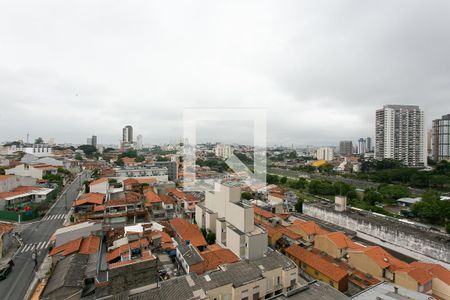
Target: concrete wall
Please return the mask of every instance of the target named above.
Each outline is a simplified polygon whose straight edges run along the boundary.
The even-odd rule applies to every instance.
[[[5,172],[6,175],[10,175],[29,176],[38,179],[42,179],[43,175],[43,171],[35,168],[31,166],[26,166],[23,164],[10,169],[6,169]]]
[[[312,204],[303,203],[303,213],[319,219],[357,232],[357,236],[366,239],[373,237],[371,241],[393,250],[414,258],[420,260],[442,264],[449,269],[450,253],[450,245],[446,243],[447,237],[405,224],[391,218],[374,217],[365,215],[359,215],[353,212],[337,212],[327,208]]]
[[[331,240],[325,236],[317,235],[315,238],[314,244],[314,248],[315,248],[326,253],[330,256],[334,258],[338,258],[342,257],[341,252]]]
[[[19,186],[35,186],[36,184],[36,178],[25,176],[12,176],[0,181],[0,192],[5,192],[10,191],[18,187]]]
[[[444,282],[437,278],[433,278],[432,281],[432,286],[433,294],[434,294],[444,299],[450,299],[450,286]]]
[[[264,231],[263,233],[249,236],[246,236],[246,242],[248,246],[247,248],[246,246],[246,257],[250,260],[262,257],[263,255],[267,250],[268,241],[268,237],[266,233]]]
[[[226,220],[233,225],[243,232],[246,233],[253,231],[254,227],[254,214],[253,207],[244,207],[240,205],[231,202],[227,202],[227,213]]]
[[[229,249],[235,254],[242,259],[245,255],[245,251],[242,251],[244,248],[240,246],[245,243],[244,235],[239,234],[233,230],[231,228],[227,227],[226,232],[226,244]]]

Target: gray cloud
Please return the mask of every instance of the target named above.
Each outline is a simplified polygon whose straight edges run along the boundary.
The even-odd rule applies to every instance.
[[[83,142],[88,135],[97,134],[101,143],[118,143],[122,126],[133,124],[136,132],[143,134],[145,144],[175,141],[182,133],[182,108],[225,107],[262,107],[268,110],[268,135],[270,144],[334,144],[341,139],[356,139],[360,136],[373,136],[374,110],[388,103],[418,104],[425,110],[428,121],[450,111],[450,62],[448,58],[450,29],[450,1],[440,0],[429,3],[414,0],[392,1],[352,1],[236,1],[216,2],[206,1],[136,2],[84,1],[5,1],[0,4],[0,140],[23,139],[28,131],[33,136],[53,137],[59,142]],[[232,140],[247,135],[247,129],[220,127],[201,130],[203,140]]]

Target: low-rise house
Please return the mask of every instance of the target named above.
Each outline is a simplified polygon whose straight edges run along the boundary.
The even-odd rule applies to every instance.
[[[167,191],[168,195],[172,197],[176,200],[177,204],[178,210],[182,215],[189,219],[193,220],[195,217],[195,206],[201,201],[193,196],[194,195],[184,193],[184,192],[178,189],[167,189]]]
[[[293,260],[298,265],[302,272],[313,278],[327,283],[342,292],[346,291],[348,288],[348,273],[342,269],[318,255],[305,249],[298,245],[293,245],[285,250],[287,256]]]
[[[51,188],[47,188],[36,186],[20,186],[9,192],[4,192],[0,193],[0,209],[3,209],[8,206],[31,202],[35,203],[39,203],[48,199],[49,195],[55,190]]]
[[[68,226],[57,229],[53,235],[52,239],[55,240],[54,247],[58,247],[69,242],[82,237],[87,237],[101,230],[102,230],[102,224],[99,222],[94,222],[89,221],[80,223]]]
[[[98,193],[107,194],[109,186],[108,179],[109,178],[100,178],[98,179],[93,181],[89,183],[89,192],[92,193]]]
[[[201,250],[204,250],[208,244],[207,243],[202,233],[197,225],[189,223],[186,219],[175,218],[170,220],[169,219],[169,223],[175,233],[175,238],[179,244],[184,244],[189,243]]]
[[[387,251],[382,248],[378,246],[371,246],[358,249],[354,249],[348,250],[348,261],[349,265],[363,272],[371,275],[379,280],[384,280],[395,281],[395,271],[401,269],[408,267],[408,264],[390,255]]]
[[[430,293],[434,296],[444,299],[450,299],[450,271],[438,264],[422,262],[411,262],[408,267],[401,269],[395,271],[395,283],[403,287],[423,293]]]
[[[206,272],[211,271],[217,269],[221,265],[227,264],[234,263],[239,261],[239,257],[236,256],[231,250],[215,245],[208,246],[207,249],[201,252],[194,246],[191,244],[183,244],[177,246],[176,251],[176,256],[180,264],[183,268],[187,274],[194,272],[200,275]]]
[[[254,206],[254,216],[255,220],[256,220],[263,224],[268,224],[272,222],[270,220],[276,216],[275,214],[271,212],[256,206]]]
[[[99,193],[87,193],[82,195],[73,203],[74,211],[77,221],[93,220],[98,219],[103,219],[104,212],[105,208],[104,204],[105,198],[105,194]]]
[[[314,243],[315,236],[317,235],[321,235],[329,233],[329,232],[323,229],[318,225],[315,222],[311,221],[294,220],[293,224],[289,228],[296,233],[301,235],[304,242],[309,245]]]
[[[87,254],[95,254],[99,252],[100,248],[101,240],[99,236],[90,235],[90,236],[83,238],[83,236],[58,246],[54,248],[49,252],[49,256],[52,256],[56,258],[61,257],[65,257],[70,255],[74,253]]]
[[[158,219],[165,218],[166,216],[166,211],[163,206],[163,202],[159,195],[154,192],[154,191],[150,189],[145,192],[145,205],[149,210],[153,219]]]
[[[45,164],[21,164],[14,167],[15,168],[6,169],[5,172],[6,175],[11,175],[28,176],[37,179],[42,179],[46,175],[56,175],[58,170],[58,167],[53,166]]]
[[[21,176],[13,175],[0,175],[0,193],[3,192],[7,192],[13,190],[18,187],[21,186],[35,186],[37,181],[36,178],[30,177]]]
[[[365,246],[359,245],[354,242],[342,232],[331,232],[329,233],[315,236],[314,244],[314,248],[324,252],[328,255],[334,258],[341,258],[346,256],[349,249],[361,249]]]
[[[146,210],[141,200],[140,194],[133,192],[123,192],[115,195],[116,199],[111,199],[105,202],[105,212],[104,219],[105,223],[114,224],[122,223],[123,224],[132,223],[136,223],[145,220],[146,214]]]
[[[159,196],[162,201],[162,206],[165,211],[168,218],[172,218],[174,214],[175,210],[176,201],[170,196],[161,194]]]

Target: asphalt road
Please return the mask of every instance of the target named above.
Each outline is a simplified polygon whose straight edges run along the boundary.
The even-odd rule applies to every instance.
[[[49,210],[46,216],[39,221],[34,222],[30,224],[23,224],[23,229],[20,233],[23,244],[16,253],[16,255],[13,259],[15,265],[12,271],[6,279],[0,282],[0,298],[11,300],[23,300],[27,291],[35,276],[33,254],[33,252],[37,254],[38,267],[40,265],[47,254],[50,243],[50,239],[56,229],[61,228],[68,211],[69,211],[73,201],[77,198],[82,183],[88,176],[86,172],[76,177],[72,183],[66,187],[54,206]]]

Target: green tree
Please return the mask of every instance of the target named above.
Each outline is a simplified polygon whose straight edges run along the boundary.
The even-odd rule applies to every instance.
[[[141,155],[140,155],[136,157],[135,162],[144,162],[145,161],[145,157]]]
[[[37,140],[36,138],[34,143],[37,144],[43,144],[44,143],[44,139],[43,141],[42,137],[38,137]]]
[[[289,187],[296,189],[302,189],[306,188],[307,182],[305,178],[298,178],[297,180],[289,181],[288,183]]]
[[[86,156],[91,157],[97,152],[97,150],[94,146],[90,145],[82,145],[77,148],[81,150],[85,153]]]
[[[370,205],[374,206],[375,204],[380,203],[383,201],[383,198],[381,194],[377,192],[372,190],[369,190],[365,192],[364,197],[364,201]]]
[[[210,245],[215,243],[216,241],[216,236],[214,232],[210,231],[208,231],[205,238],[208,244]]]
[[[247,192],[243,192],[241,195],[242,198],[248,200],[252,199],[253,198],[251,193]]]
[[[80,161],[84,159],[83,158],[81,154],[80,153],[76,153],[75,158],[75,159]]]
[[[302,213],[302,209],[304,200],[302,199],[298,199],[297,203],[295,205],[295,210],[300,213]]]
[[[281,177],[280,182],[282,184],[286,184],[287,180],[287,178],[288,177],[285,176]]]

